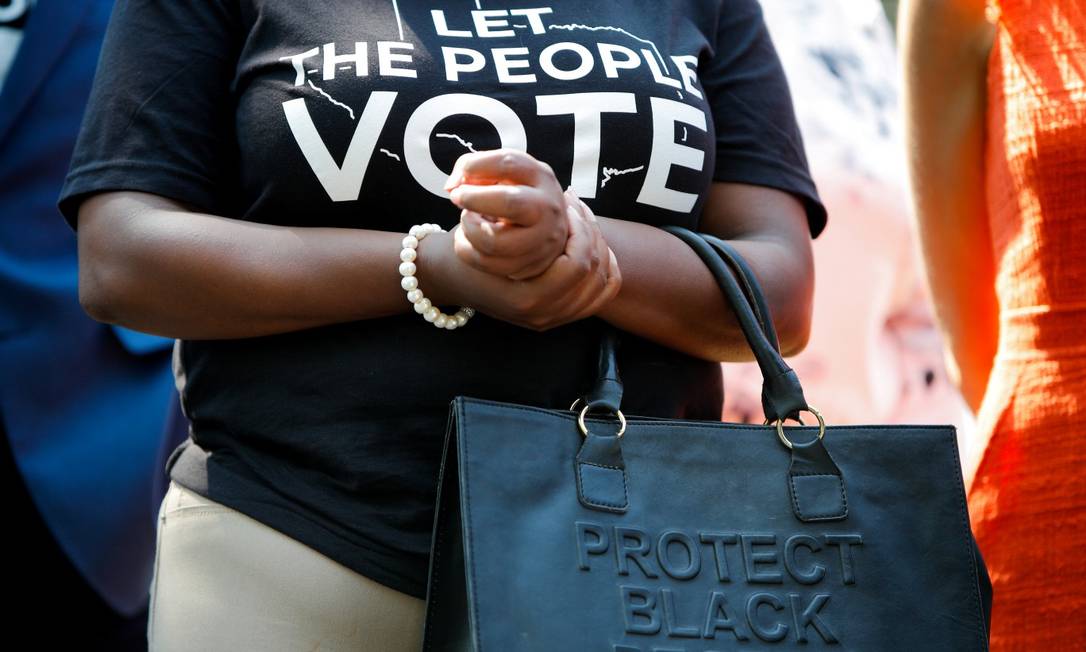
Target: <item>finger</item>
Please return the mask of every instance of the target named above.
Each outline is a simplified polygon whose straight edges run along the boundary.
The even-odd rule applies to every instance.
[[[607,267],[606,281],[603,286],[580,312],[576,315],[575,319],[581,319],[596,315],[601,309],[616,297],[621,289],[622,281],[621,272],[617,260],[612,251],[608,248],[609,260]]]
[[[582,277],[580,285],[575,296],[569,298],[571,320],[577,320],[593,315],[603,305],[613,297],[615,289],[614,284],[620,282],[620,278],[612,279],[611,251],[600,238],[598,242],[602,245],[602,255],[605,261],[596,267],[591,274]]]
[[[477,178],[483,183],[504,183],[540,186],[553,183],[560,192],[552,167],[525,152],[506,148],[484,152],[462,157],[461,174],[466,183],[474,183]]]
[[[587,224],[570,205],[568,213],[570,230],[565,250],[539,278],[550,290],[547,297],[548,303],[553,306],[556,314],[565,316],[575,313],[581,306],[577,296],[586,277],[595,273],[599,266],[599,256],[595,249],[593,236]]]
[[[492,220],[468,209],[464,209],[461,213],[460,226],[468,242],[482,254],[495,254],[498,248],[499,232],[505,230],[508,224]]]
[[[458,159],[446,184],[446,189],[450,190],[464,183],[484,184],[505,183],[535,185],[548,174],[553,178],[553,173],[548,166],[525,152],[509,149],[500,149],[466,154]]]
[[[462,169],[464,158],[472,155],[470,154],[463,154],[454,163],[454,167],[447,178],[444,185],[444,189],[446,192],[450,192],[464,182]]]
[[[484,250],[486,245],[480,246],[478,232],[473,234],[473,230],[478,229],[484,231],[495,226],[500,230],[509,229],[523,229],[525,228],[491,223],[481,216],[465,211],[454,239],[454,249],[460,259],[477,270],[512,279],[527,278],[540,274],[550,265],[536,249],[524,256],[505,256],[495,255]]]
[[[473,268],[511,281],[528,279],[539,275],[550,266],[544,261],[535,260],[527,261],[522,259],[490,256],[479,252],[469,245],[465,246],[456,245],[455,249],[459,258]]]
[[[591,224],[593,229],[599,230],[598,221],[597,217],[589,206],[575,194],[571,187],[564,192],[564,196],[566,197],[568,202],[572,204],[576,209],[578,214],[586,221]]]
[[[569,233],[565,250],[540,276],[527,282],[523,288],[535,295],[535,305],[544,310],[546,314],[527,318],[533,328],[546,329],[579,319],[595,305],[610,298],[614,292],[608,288],[609,277],[607,271],[610,253],[594,225],[581,217],[576,206],[571,203],[567,207],[567,214]]]
[[[506,222],[496,222],[472,211],[465,210],[462,214],[461,225],[468,239],[481,253],[494,256],[516,257],[531,262],[538,258],[542,258],[565,243],[559,241],[566,236],[568,230],[560,228],[546,229],[534,227],[526,227]]]
[[[604,280],[608,277],[612,263],[618,264],[603,234],[599,224],[590,208],[574,195],[574,205],[579,208],[579,213],[587,224],[595,245],[598,260],[602,262],[597,267]]]
[[[597,217],[587,204],[573,193],[572,189],[566,190],[573,198],[581,210],[582,215],[592,223],[598,223]]]
[[[515,259],[495,257],[482,254],[472,248],[463,249],[457,247],[456,252],[461,259],[470,266],[489,275],[514,280],[516,274],[522,273],[523,263]]]
[[[521,268],[515,271],[509,272],[506,276],[511,280],[518,281],[534,279],[542,274],[551,267],[555,259],[550,253],[534,257],[531,259],[526,259]]]
[[[563,193],[563,197],[566,204],[571,207],[580,218],[588,220],[584,210],[584,207],[577,196],[571,188],[567,188]]]
[[[554,220],[560,219],[564,209],[562,197],[530,186],[522,185],[482,185],[467,184],[456,187],[450,194],[450,200],[458,207],[485,215],[497,217],[521,226],[531,226],[547,219]]]
[[[582,290],[575,295],[567,299],[572,315],[568,318],[572,321],[594,315],[601,307],[614,298],[621,286],[621,273],[619,269],[617,259],[603,237],[597,222],[593,221],[589,222],[582,218],[581,222],[587,225],[589,235],[595,247],[598,259],[593,261],[594,274],[582,279]],[[587,207],[578,203],[581,209],[577,213],[581,216],[585,215]]]

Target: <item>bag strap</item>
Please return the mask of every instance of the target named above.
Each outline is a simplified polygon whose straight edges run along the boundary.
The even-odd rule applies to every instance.
[[[755,314],[753,306],[766,306],[763,294],[753,274],[739,273],[745,280],[744,284],[755,300],[749,301],[735,274],[716,249],[703,237],[687,229],[668,225],[665,230],[684,241],[695,251],[712,273],[732,310],[757,362],[763,377],[762,401],[766,419],[772,422],[796,417],[800,412],[809,410],[798,378],[793,370],[785,363],[773,341],[767,336],[762,327],[770,321],[767,308],[761,324]],[[734,260],[742,259],[732,251]],[[739,270],[750,269],[744,266]]]
[[[797,376],[782,358],[768,306],[756,277],[747,263],[730,245],[713,236],[701,235],[680,227],[669,226],[663,228],[690,246],[709,269],[733,311],[763,375],[762,403],[767,422],[775,422],[777,435],[791,453],[791,464],[786,477],[794,515],[802,522],[835,521],[847,518],[848,504],[842,472],[822,443],[825,425],[820,414],[807,404]],[[579,426],[585,438],[576,459],[578,499],[585,508],[615,513],[625,513],[629,507],[627,472],[622,455],[621,438],[626,426],[625,418],[618,408],[621,398],[621,383],[618,378],[615,350],[617,339],[615,329],[609,327],[600,349],[600,372],[595,389],[585,399],[587,404],[580,415]],[[801,411],[809,411],[819,419],[819,434],[808,442],[793,442],[785,436],[782,426],[784,419],[797,419]],[[584,414],[594,407],[605,408],[619,416],[620,428],[614,436],[600,436],[589,432],[584,424]]]
[[[780,352],[779,341],[767,302],[761,290],[753,271],[745,260],[734,247],[722,239],[709,234],[701,233],[700,236],[712,245],[725,263],[729,265],[740,284],[741,288],[766,336],[773,348]]]
[[[728,264],[735,275],[764,333],[776,351],[780,353],[779,341],[767,302],[753,271],[747,262],[734,247],[722,239],[710,234],[698,234],[712,245],[724,261]],[[764,405],[767,400],[763,393],[762,400]]]
[[[713,275],[731,308],[760,368],[763,378],[762,402],[766,419],[771,422],[798,417],[800,412],[809,410],[798,377],[781,357],[778,340],[764,295],[749,265],[732,247],[718,238],[698,234],[682,227],[666,226],[662,228],[682,240],[695,251]],[[622,390],[616,357],[617,335],[614,328],[608,327],[602,339],[596,385],[585,397],[587,410],[601,409],[617,413],[621,404]]]
[[[618,332],[614,327],[608,324],[604,324],[604,331],[601,338],[596,382],[592,389],[584,398],[588,411],[601,410],[617,413],[620,408],[623,392],[623,385],[619,375],[617,362]]]

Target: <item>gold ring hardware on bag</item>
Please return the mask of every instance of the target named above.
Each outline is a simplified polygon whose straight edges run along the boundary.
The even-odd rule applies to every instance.
[[[819,425],[818,439],[820,440],[824,438],[826,427],[824,419],[820,412],[811,405],[805,411],[810,413],[817,418]],[[793,448],[792,442],[785,436],[783,428],[783,419],[779,419],[775,422],[777,434],[781,442],[789,449]],[[771,422],[767,419],[764,425],[770,425]],[[802,420],[797,418],[796,420],[802,425]]]
[[[578,419],[578,425],[583,435],[587,437],[588,433],[587,427],[584,419],[586,414],[590,408],[590,406],[586,404],[579,414]],[[620,428],[616,435],[616,438],[621,438],[625,432],[627,424],[626,419],[621,410],[616,410],[615,412],[620,422]]]

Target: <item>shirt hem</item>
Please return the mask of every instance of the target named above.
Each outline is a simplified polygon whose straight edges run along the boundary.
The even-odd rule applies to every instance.
[[[297,513],[268,501],[240,498],[236,493],[259,494],[259,489],[237,476],[231,480],[245,486],[234,493],[226,486],[223,491],[212,490],[198,480],[191,483],[182,470],[188,465],[182,464],[170,471],[170,480],[203,497],[235,510],[297,541],[352,571],[389,588],[423,600],[426,594],[426,581],[411,577],[419,575],[417,571],[428,567],[428,559],[424,557],[414,562],[354,541],[349,541],[320,524]]]

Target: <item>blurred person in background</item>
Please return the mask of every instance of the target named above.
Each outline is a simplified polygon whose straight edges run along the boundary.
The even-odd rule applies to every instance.
[[[165,420],[172,419],[166,431],[184,430],[169,368],[170,340],[99,324],[84,314],[77,298],[76,237],[57,215],[56,202],[76,137],[112,2],[95,0],[0,0],[0,424],[4,495],[9,509],[5,527],[7,556],[5,637],[34,649],[127,651],[145,649],[146,610],[154,547],[154,510],[164,491],[153,493],[157,454],[170,445],[163,438]]]
[[[978,412],[978,430],[986,443],[969,497],[973,526],[991,574],[995,591],[992,650],[1086,650],[1082,613],[1086,603],[1086,485],[1083,481],[1086,454],[1081,433],[1086,413],[1086,75],[1086,4],[1079,0],[911,0],[903,3],[900,23],[906,79],[905,108],[913,193],[929,281],[965,397]]]
[[[967,408],[945,372],[942,343],[928,304],[909,217],[898,95],[896,54],[892,30],[879,0],[761,0],[766,19],[788,77],[813,174],[834,220],[813,244],[817,277],[811,345],[791,362],[804,379],[807,398],[833,423],[952,423],[958,426],[961,450],[973,450]],[[725,421],[761,421],[761,376],[755,364],[725,365],[726,394]]]

